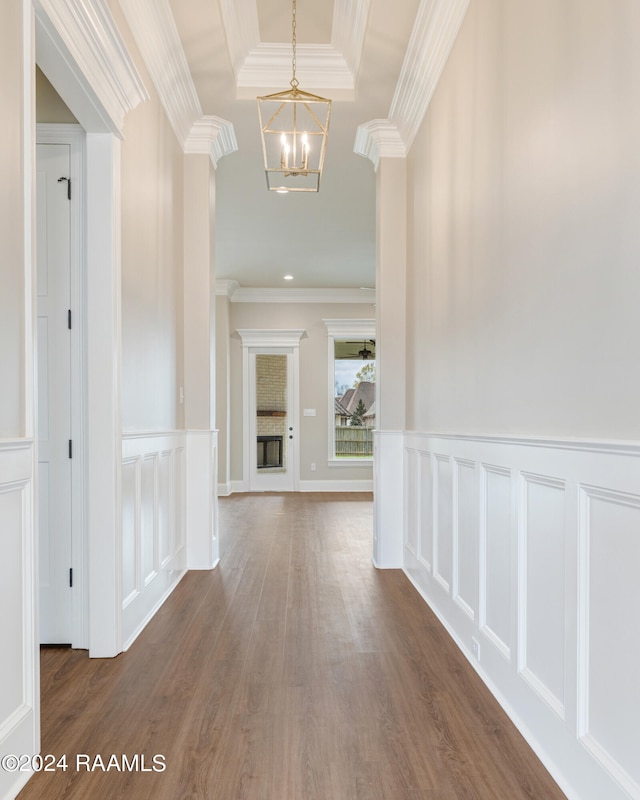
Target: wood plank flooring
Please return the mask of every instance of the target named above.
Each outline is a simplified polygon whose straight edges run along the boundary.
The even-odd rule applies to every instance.
[[[222,561],[216,571],[189,573],[128,652],[110,660],[89,660],[85,652],[60,649],[42,650],[42,754],[67,755],[69,770],[35,775],[19,796],[21,800],[117,800],[425,800],[559,800],[565,798],[401,571],[376,571],[371,564],[372,503],[370,494],[236,495],[220,501]],[[164,772],[76,771],[76,754],[100,755],[106,767],[111,756],[143,754],[149,770],[155,753],[165,756]]]

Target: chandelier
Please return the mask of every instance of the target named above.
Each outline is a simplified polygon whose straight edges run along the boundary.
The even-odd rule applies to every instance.
[[[285,192],[318,192],[323,168],[327,141],[331,107],[331,100],[301,90],[296,75],[296,0],[292,0],[292,78],[288,90],[257,98],[267,185],[268,191]]]

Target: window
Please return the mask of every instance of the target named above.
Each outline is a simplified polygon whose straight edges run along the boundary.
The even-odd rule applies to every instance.
[[[371,461],[373,456],[373,430],[375,426],[376,382],[376,359],[375,322],[371,320],[324,320],[328,330],[329,392],[329,464],[334,465],[351,465]]]

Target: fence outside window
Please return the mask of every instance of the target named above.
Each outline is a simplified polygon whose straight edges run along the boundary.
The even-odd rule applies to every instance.
[[[335,431],[335,452],[336,458],[371,458],[373,455],[373,428],[350,426],[336,426]]]

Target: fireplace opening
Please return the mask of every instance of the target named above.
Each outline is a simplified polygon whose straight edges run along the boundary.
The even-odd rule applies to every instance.
[[[259,435],[257,438],[257,469],[274,468],[281,468],[283,465],[283,436],[279,435]]]

